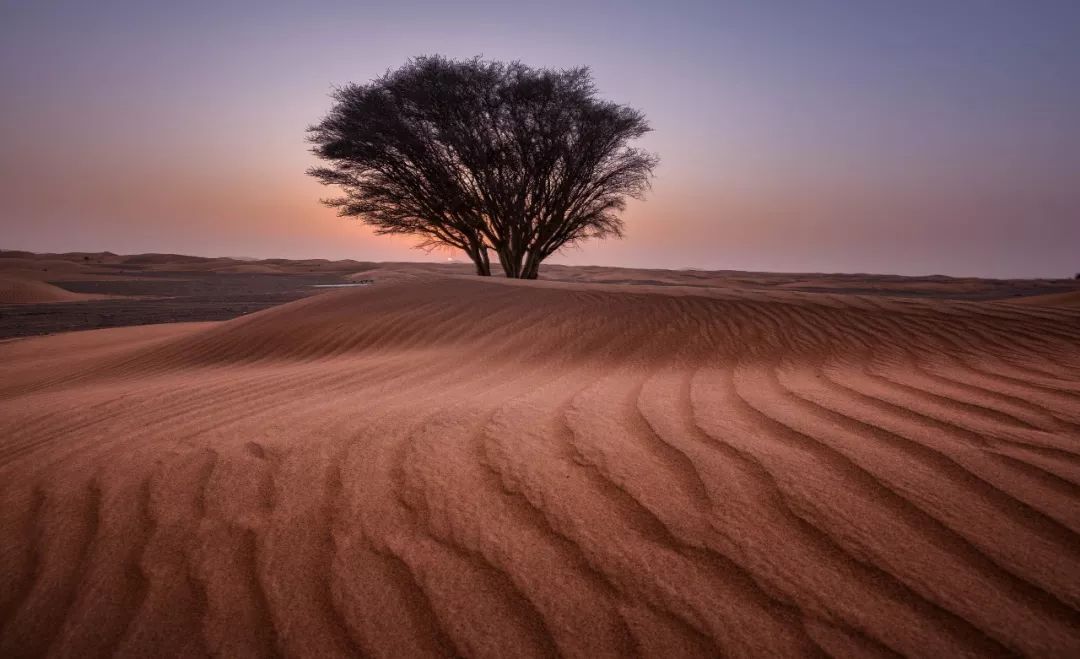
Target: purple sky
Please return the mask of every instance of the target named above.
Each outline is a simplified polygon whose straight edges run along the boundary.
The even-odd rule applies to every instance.
[[[558,257],[558,262],[652,267],[1005,276],[1071,276],[1080,269],[1080,2],[1039,1],[628,3],[551,2],[427,3],[12,2],[0,0],[0,248],[51,251],[175,252],[210,255],[419,260],[449,256],[416,252],[405,239],[374,238],[367,229],[317,204],[327,192],[303,173],[311,161],[303,129],[326,113],[331,85],[369,79],[419,53],[518,59],[535,66],[590,65],[605,97],[644,109],[656,130],[642,142],[662,157],[651,196],[626,211],[626,239],[592,243]]]

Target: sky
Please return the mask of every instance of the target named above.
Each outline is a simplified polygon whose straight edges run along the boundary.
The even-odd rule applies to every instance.
[[[408,238],[376,237],[357,220],[340,218],[318,203],[331,192],[303,173],[313,164],[304,130],[327,112],[334,85],[365,82],[421,53],[520,61],[539,67],[590,66],[603,97],[644,110],[654,130],[638,144],[661,157],[650,194],[625,210],[626,238],[588,243],[552,258],[553,263],[804,272],[859,272],[1009,277],[1070,277],[1080,270],[1080,1],[939,1],[551,2],[66,2],[0,0],[0,248],[54,251],[166,252],[218,256],[444,261],[462,254],[416,251]]]

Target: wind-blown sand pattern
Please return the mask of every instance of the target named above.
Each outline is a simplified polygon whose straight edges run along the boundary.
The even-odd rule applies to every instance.
[[[227,322],[119,328],[0,343],[0,656],[501,656],[751,655],[1076,656],[1080,653],[1080,309],[744,290],[597,286],[422,278],[321,294]]]

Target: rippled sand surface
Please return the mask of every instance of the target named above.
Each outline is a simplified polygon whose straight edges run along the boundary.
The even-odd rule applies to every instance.
[[[0,656],[589,656],[1011,655],[1078,656],[1080,646],[1080,309],[772,291],[604,286],[421,277],[322,294],[226,322],[129,327],[24,339],[0,345]]]

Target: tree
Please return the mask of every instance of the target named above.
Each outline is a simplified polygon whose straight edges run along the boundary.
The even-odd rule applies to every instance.
[[[588,239],[624,235],[620,214],[628,198],[642,198],[658,158],[628,144],[651,130],[641,111],[599,99],[588,68],[549,70],[476,58],[462,61],[432,56],[415,58],[367,84],[350,84],[336,90],[330,114],[308,129],[313,153],[328,164],[307,171],[324,184],[340,186],[345,195],[323,201],[346,217],[359,217],[379,233],[420,236],[422,247],[447,246],[463,250],[476,265],[477,275],[490,275],[489,253],[494,251],[507,277],[536,279],[542,261],[560,249]]]

